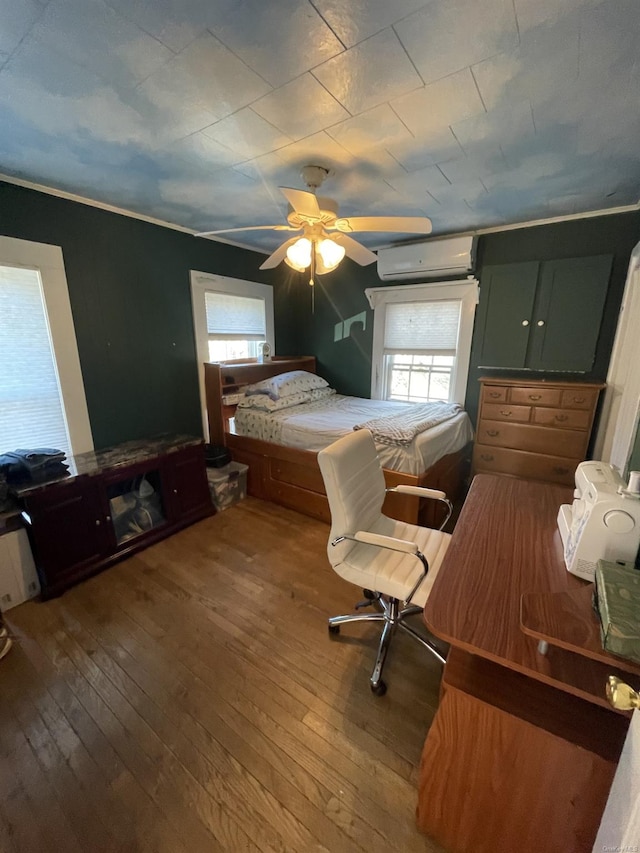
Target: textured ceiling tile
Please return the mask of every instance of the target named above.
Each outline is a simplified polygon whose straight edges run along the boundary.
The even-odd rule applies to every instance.
[[[459,144],[449,127],[442,130],[437,130],[431,133],[422,134],[406,142],[387,146],[388,150],[397,161],[408,171],[415,171],[427,166],[445,162],[451,159],[459,158],[463,153]]]
[[[469,69],[465,69],[395,100],[391,104],[394,110],[416,137],[442,130],[453,123],[486,112]]]
[[[263,97],[252,104],[252,109],[292,139],[300,139],[345,119],[349,114],[312,75],[307,73]]]
[[[438,163],[439,167],[447,179],[453,183],[461,183],[478,178],[498,174],[506,168],[506,163],[501,149],[496,149],[492,155],[483,156],[461,157],[457,159]]]
[[[290,142],[290,138],[283,134],[275,127],[258,115],[250,108],[245,108],[205,129],[204,134],[231,150],[234,154],[236,163],[253,158],[282,147]]]
[[[383,104],[357,116],[346,120],[334,126],[327,129],[327,133],[335,139],[352,153],[357,154],[373,147],[398,142],[413,140],[411,133],[388,104]]]
[[[522,34],[533,28],[540,27],[551,28],[565,16],[576,10],[591,8],[598,5],[603,0],[514,0],[517,19],[520,32]]]
[[[332,29],[346,46],[350,47],[400,20],[423,6],[426,0],[357,0],[346,3],[342,0],[314,0],[314,4]]]
[[[497,110],[456,123],[452,127],[454,133],[465,151],[469,155],[475,153],[474,149],[479,146],[486,150],[492,147],[497,151],[515,142],[536,135],[530,102],[521,102],[508,108]]]
[[[0,0],[0,52],[10,54],[30,30],[42,11],[42,7],[33,0]]]
[[[352,155],[323,131],[279,149],[277,155],[283,162],[299,169],[308,164],[319,165],[323,167],[340,171],[356,161]]]
[[[452,206],[457,206],[462,203],[472,205],[476,202],[478,198],[487,194],[487,190],[483,183],[478,179],[471,179],[451,185],[444,186],[438,189],[431,189],[430,192],[441,205]]]
[[[518,44],[518,35],[512,0],[458,0],[454,3],[449,0],[431,0],[424,8],[409,16],[394,27],[425,83],[430,83],[498,53],[513,48]]]
[[[173,57],[173,53],[167,48],[134,24],[122,17],[100,0],[52,0],[32,30],[34,36],[68,58],[98,74],[106,80],[118,85],[135,85],[157,70]]]
[[[397,97],[421,86],[422,82],[392,30],[387,29],[316,68],[313,73],[328,90],[354,115]]]
[[[633,72],[637,72],[640,65],[638,61],[640,50],[640,7],[637,0],[610,0],[584,12],[581,18],[579,75],[584,84],[600,90],[626,84],[633,80],[637,85],[638,79],[631,76]]]
[[[196,168],[214,169],[225,168],[233,165],[237,159],[233,151],[220,144],[202,132],[197,132],[189,136],[177,140],[168,149],[169,153],[182,158]]]
[[[107,0],[108,4],[156,38],[173,51],[177,53],[186,47],[222,14],[235,4],[236,0]]]
[[[524,34],[520,46],[511,51],[499,54],[473,66],[472,70],[487,110],[506,107],[510,104],[526,99],[533,101],[554,91],[560,81],[562,85],[578,77],[579,20],[575,17],[559,24],[555,27],[541,32],[537,30]]]
[[[235,4],[209,28],[251,67],[274,86],[280,86],[343,51],[343,46],[310,3],[305,0],[280,0],[276,3],[266,3],[262,0],[246,0]]]
[[[246,105],[267,92],[271,88],[266,83],[214,37],[207,34],[200,37],[180,54],[141,84],[139,91],[146,93],[157,106],[170,111],[173,105],[179,107],[179,101],[184,100],[199,104],[216,118],[221,118]]]
[[[391,186],[398,192],[414,201],[420,200],[424,202],[424,197],[427,192],[432,191],[436,193],[451,186],[450,182],[447,180],[437,166],[429,166],[422,169],[403,176],[399,176],[388,181]]]

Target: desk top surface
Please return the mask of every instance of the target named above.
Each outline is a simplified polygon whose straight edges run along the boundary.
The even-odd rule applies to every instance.
[[[521,625],[521,599],[524,594],[575,592],[591,586],[566,571],[556,519],[560,504],[572,501],[572,491],[566,487],[482,473],[475,478],[457,524],[449,547],[424,610],[425,624],[434,634],[453,645],[608,708],[604,690],[609,673],[628,679],[617,659],[604,653],[604,660],[598,661],[558,646],[550,646],[547,655],[538,653],[538,639],[523,632]],[[585,613],[586,620],[596,617]]]

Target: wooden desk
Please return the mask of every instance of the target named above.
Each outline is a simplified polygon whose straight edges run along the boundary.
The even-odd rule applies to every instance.
[[[426,739],[421,766],[418,825],[452,853],[561,850],[565,853],[591,851],[630,719],[608,707],[604,691],[609,673],[629,680],[629,670],[640,676],[640,669],[593,648],[594,618],[583,590],[590,586],[566,572],[556,521],[559,504],[571,501],[571,491],[565,487],[490,475],[476,476],[423,614],[428,629],[452,645],[443,676],[440,707]],[[537,652],[538,636],[554,641],[554,625],[564,626],[560,615],[568,600],[590,639],[582,651],[574,634],[559,637],[546,656]]]

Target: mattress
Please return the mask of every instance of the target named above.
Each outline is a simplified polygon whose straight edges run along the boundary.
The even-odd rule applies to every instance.
[[[236,434],[290,447],[317,452],[352,430],[355,424],[386,416],[406,407],[406,403],[364,399],[336,394],[329,398],[269,413],[255,409],[237,408],[232,429]],[[383,468],[418,476],[442,457],[462,449],[473,437],[473,429],[467,413],[461,411],[449,419],[416,436],[409,445],[403,447],[375,442]]]

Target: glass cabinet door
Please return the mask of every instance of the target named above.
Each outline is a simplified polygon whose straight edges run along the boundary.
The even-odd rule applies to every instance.
[[[117,545],[119,546],[156,528],[167,523],[167,515],[162,496],[160,467],[159,467],[134,476],[128,475],[119,480],[111,481],[107,487],[107,495],[111,520],[115,534]]]

